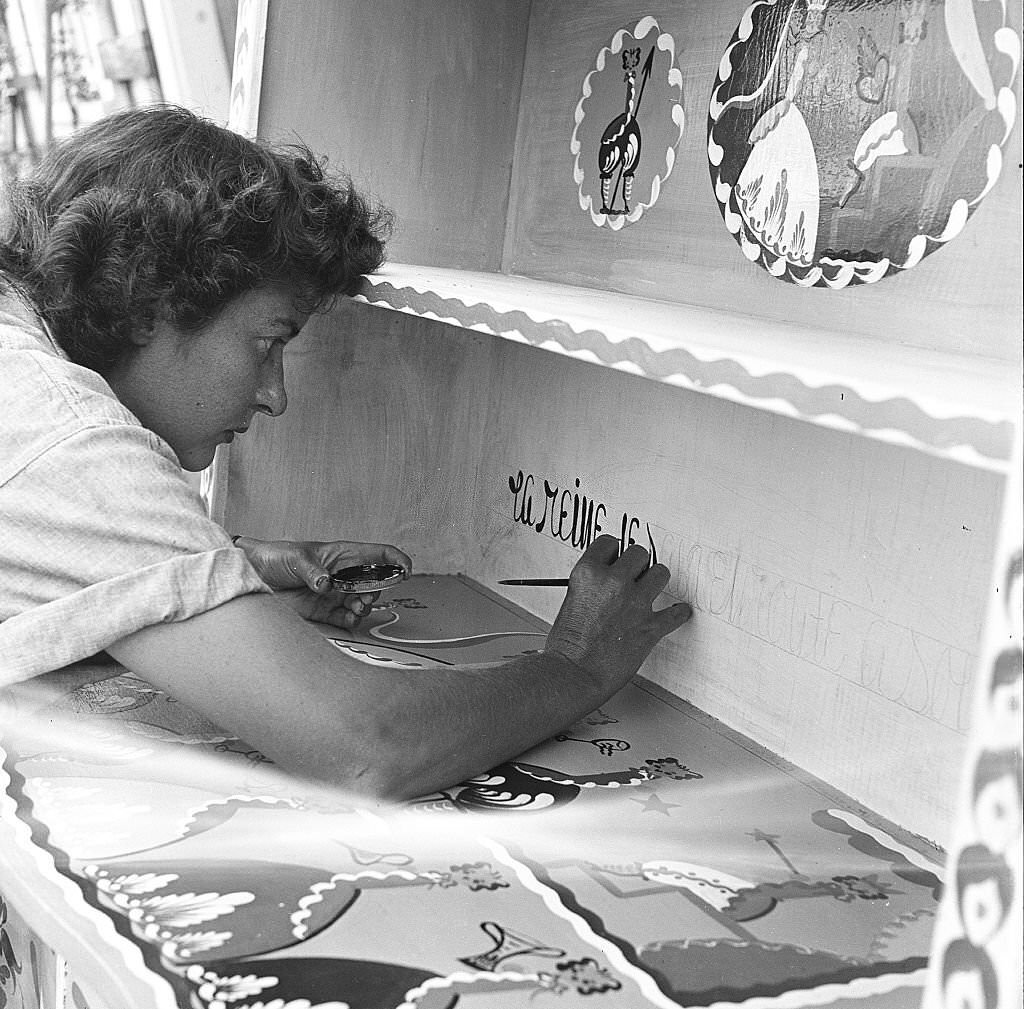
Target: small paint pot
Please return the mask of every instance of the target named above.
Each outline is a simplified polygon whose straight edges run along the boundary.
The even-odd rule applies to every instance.
[[[331,579],[333,589],[347,593],[367,593],[379,591],[398,584],[403,580],[405,572],[400,566],[388,564],[367,564],[346,567],[332,574]]]

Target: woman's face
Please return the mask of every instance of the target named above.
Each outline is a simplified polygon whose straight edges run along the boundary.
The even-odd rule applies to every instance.
[[[107,378],[119,399],[151,430],[172,446],[184,470],[198,471],[211,464],[216,446],[247,430],[256,412],[278,417],[285,410],[287,401],[284,384],[283,353],[285,345],[296,336],[309,317],[295,308],[291,289],[269,284],[235,298],[211,323],[190,334],[164,321],[158,322],[125,362]]]

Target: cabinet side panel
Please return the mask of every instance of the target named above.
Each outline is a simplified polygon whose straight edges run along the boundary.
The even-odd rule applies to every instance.
[[[393,260],[473,269],[497,269],[501,256],[529,4],[524,0],[386,0],[370,5],[352,1],[276,0],[270,4],[259,123],[260,135],[285,141],[299,137],[318,153],[327,155],[395,211],[399,223],[388,253]]]

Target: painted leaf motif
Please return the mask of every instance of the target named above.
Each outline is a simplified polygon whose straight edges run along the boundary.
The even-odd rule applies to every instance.
[[[190,893],[159,896],[136,901],[125,902],[131,920],[161,928],[184,928],[210,921],[231,913],[239,906],[252,902],[256,897],[250,892],[236,892],[222,895],[215,893],[196,894]]]
[[[225,1002],[236,1003],[239,999],[260,995],[265,989],[277,986],[278,978],[274,976],[260,977],[254,974],[245,975],[221,976],[211,970],[204,971],[202,967],[198,966],[189,969],[187,976],[191,980],[200,982],[197,988],[197,994],[204,1003]]]
[[[222,947],[232,936],[233,932],[207,932],[188,932],[179,934],[161,945],[161,951],[165,956],[183,960],[192,959],[199,955]]]
[[[250,1003],[237,1009],[350,1009],[350,1004],[335,1001],[311,1003],[308,999],[291,1000],[286,1002],[282,999],[275,999],[270,1002],[264,1002]]]
[[[132,896],[154,892],[163,888],[179,878],[177,874],[169,873],[159,874],[153,873],[122,875],[110,878],[97,878],[97,888],[109,893],[119,893]],[[89,873],[87,869],[85,873],[96,877],[98,873]]]

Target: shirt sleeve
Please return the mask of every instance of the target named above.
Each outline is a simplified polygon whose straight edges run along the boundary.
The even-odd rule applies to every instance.
[[[0,622],[0,685],[59,668],[94,654],[133,632],[158,623],[184,620],[246,593],[270,591],[241,550],[234,547],[225,531],[208,517],[201,498],[185,478],[169,446],[147,429],[129,424],[101,423],[71,431],[24,465],[3,487],[5,542],[2,549],[5,581]]]

